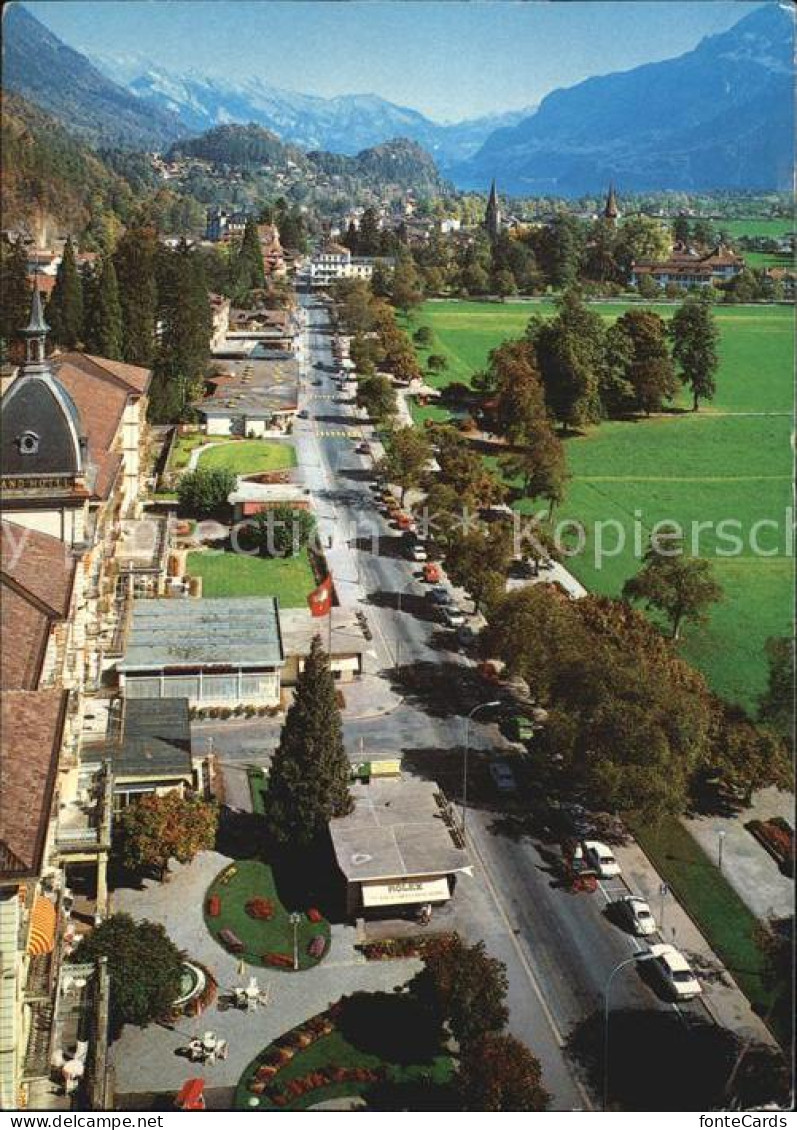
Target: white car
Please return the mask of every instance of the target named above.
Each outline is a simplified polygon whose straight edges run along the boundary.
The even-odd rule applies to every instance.
[[[496,788],[501,792],[514,792],[517,788],[515,777],[509,765],[504,761],[499,760],[491,763],[489,767],[489,771]]]
[[[656,923],[647,901],[637,895],[627,895],[615,903],[618,915],[626,926],[637,936],[647,936],[656,933],[657,929]]]
[[[681,1000],[692,999],[702,993],[702,988],[683,954],[671,944],[664,943],[650,946],[650,952],[639,959],[648,963],[667,992],[674,997]]]
[[[604,844],[597,841],[584,841],[584,852],[587,860],[601,878],[611,878],[621,875],[621,869],[611,850]]]
[[[411,559],[417,562],[426,562],[428,559],[428,554],[426,549],[422,544],[414,543],[409,550],[409,554]]]
[[[461,628],[465,623],[465,616],[456,606],[446,605],[440,608],[440,618],[447,628]]]

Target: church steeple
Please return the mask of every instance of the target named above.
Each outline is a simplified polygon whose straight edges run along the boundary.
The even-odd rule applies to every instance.
[[[497,190],[495,178],[493,179],[491,185],[488,201],[485,213],[485,227],[491,240],[495,240],[499,234],[501,223],[501,214],[498,202]]]
[[[605,220],[612,222],[616,222],[620,214],[615,191],[613,183],[610,183],[603,214]]]
[[[46,338],[50,328],[44,317],[42,303],[38,283],[38,273],[34,277],[34,287],[31,304],[30,320],[27,326],[20,331],[25,340],[26,348],[26,366],[40,366],[44,364],[46,359]]]

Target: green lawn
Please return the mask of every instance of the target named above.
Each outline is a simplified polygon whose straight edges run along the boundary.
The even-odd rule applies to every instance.
[[[282,607],[305,607],[307,597],[315,587],[316,583],[306,550],[302,550],[296,557],[274,558],[253,557],[232,552],[200,551],[188,555],[188,571],[190,575],[203,577],[203,597],[277,596]]]
[[[200,432],[196,432],[178,436],[171,451],[168,470],[177,471],[184,469],[188,463],[192,452],[198,447],[210,444],[229,442],[228,437],[220,436],[208,436]]]
[[[355,1043],[337,1029],[317,1039],[309,1046],[300,1050],[272,1077],[275,1085],[281,1089],[285,1088],[291,1081],[328,1067],[383,1069],[387,1083],[410,1086],[414,1083],[435,1087],[445,1087],[451,1080],[454,1071],[451,1059],[443,1050],[423,1063],[399,1063]],[[274,1110],[299,1111],[331,1099],[362,1094],[375,1085],[352,1080],[318,1087],[284,1105],[276,1106],[267,1095],[261,1095],[257,1104],[258,1110]],[[286,1046],[285,1036],[263,1050],[257,1058],[249,1064],[241,1077],[235,1095],[234,1110],[252,1109],[252,1093],[248,1087],[258,1067],[279,1046]],[[378,994],[379,999],[392,1005],[406,1002],[406,996],[389,1002],[384,994]],[[407,1047],[412,1047],[410,1032]]]
[[[656,827],[646,824],[633,826],[634,835],[678,900],[699,926],[706,938],[760,1015],[766,1015],[772,1004],[772,995],[763,982],[764,960],[755,938],[759,922],[679,820],[668,816]]]
[[[247,776],[249,785],[252,804],[252,809],[254,813],[261,816],[265,814],[265,796],[267,789],[267,775],[263,769],[258,767],[249,767],[247,770]]]
[[[792,220],[786,217],[778,218],[771,218],[751,217],[716,221],[716,226],[719,230],[726,231],[735,238],[742,236],[759,236],[776,239],[789,234],[793,229],[794,225]]]
[[[231,441],[214,447],[199,455],[198,466],[203,469],[226,468],[238,474],[251,474],[259,472],[281,470],[293,467],[296,463],[295,449],[289,444],[254,439],[254,440]]]
[[[759,539],[763,550],[779,549],[776,556],[757,556],[748,545],[740,556],[721,556],[731,545],[710,531],[699,531],[697,550],[712,559],[726,594],[705,628],[688,627],[682,647],[684,655],[700,667],[718,692],[751,708],[766,684],[764,645],[768,636],[789,633],[792,606],[793,560],[785,554],[784,538],[791,477],[790,435],[793,405],[792,378],[794,355],[792,312],[786,307],[729,307],[717,307],[721,361],[716,399],[696,414],[686,411],[650,420],[608,422],[566,442],[572,480],[557,518],[580,520],[588,535],[583,552],[569,560],[573,572],[588,588],[615,596],[638,566],[634,550],[634,529],[641,530],[643,547],[655,522],[672,518],[690,529],[693,521],[740,522],[745,533],[759,519],[779,522],[780,538],[764,528]],[[449,369],[433,384],[469,379],[485,362],[489,351],[508,336],[521,336],[531,314],[551,312],[551,304],[427,303],[414,321],[431,327],[435,338],[430,349],[449,356]],[[596,561],[595,546],[597,522],[607,523],[604,546],[615,547],[620,524],[626,537],[624,550]],[[592,306],[608,320],[618,317],[624,308],[610,303]],[[674,306],[655,306],[664,317],[671,318]],[[527,501],[518,508],[534,513],[539,507]],[[444,415],[440,409],[420,409],[419,414]]]
[[[219,939],[219,932],[226,928],[231,930],[246,947],[239,957],[249,964],[270,966],[263,959],[263,954],[276,953],[293,957],[293,930],[288,911],[279,899],[271,868],[260,860],[250,859],[237,861],[219,874],[208,889],[204,903],[205,923],[210,933],[222,948],[227,948]],[[303,912],[298,927],[298,957],[300,970],[308,969],[318,964],[318,960],[309,956],[307,950],[309,942],[317,935],[323,935],[327,941],[326,953],[329,947],[330,929],[325,919],[313,924]],[[267,920],[252,918],[245,909],[247,901],[256,896],[267,898],[274,904],[274,916]],[[212,918],[207,913],[210,898],[215,895],[220,899],[220,915]],[[277,971],[293,972],[292,968]]]

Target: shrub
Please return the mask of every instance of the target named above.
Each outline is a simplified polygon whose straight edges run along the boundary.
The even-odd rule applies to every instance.
[[[251,917],[255,919],[267,920],[272,918],[274,914],[274,903],[269,899],[261,897],[253,897],[246,902],[245,909],[247,914]]]

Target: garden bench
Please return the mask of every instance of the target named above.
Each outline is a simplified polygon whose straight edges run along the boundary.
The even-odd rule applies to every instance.
[[[244,944],[232,930],[228,928],[224,928],[219,933],[219,938],[228,949],[235,953],[241,953],[245,948]]]

